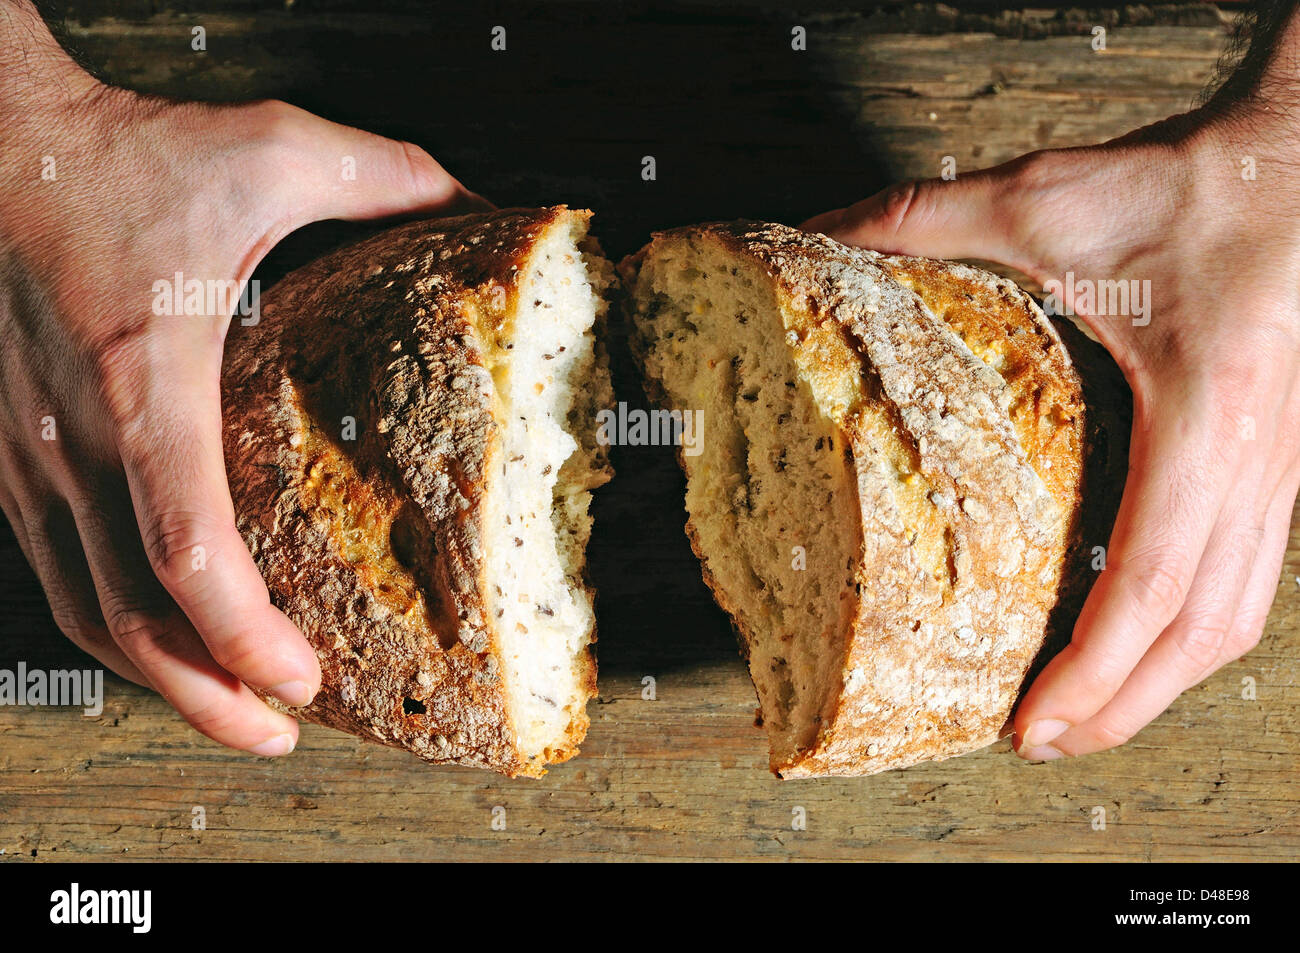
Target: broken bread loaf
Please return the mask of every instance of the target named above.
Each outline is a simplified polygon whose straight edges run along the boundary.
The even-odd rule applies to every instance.
[[[223,371],[226,463],[240,530],[268,584],[272,600],[300,627],[320,656],[324,687],[311,704],[290,714],[416,753],[428,761],[472,765],[533,778],[575,754],[588,726],[585,704],[595,691],[594,616],[583,574],[590,492],[610,477],[604,450],[595,443],[594,414],[612,401],[607,361],[594,340],[614,271],[587,235],[589,212],[560,208],[513,210],[405,225],[330,255],[289,275],[263,296],[259,324],[231,329]]]
[[[773,770],[783,778],[867,774],[973,751],[999,738],[1046,635],[1076,546],[1086,439],[1082,385],[1056,329],[1013,282],[960,264],[878,255],[780,225],[740,222],[664,232],[620,267],[631,298],[632,338],[652,397],[672,408],[704,414],[708,436],[697,456],[679,455],[686,474],[687,530],[709,586],[736,626],[760,702]]]

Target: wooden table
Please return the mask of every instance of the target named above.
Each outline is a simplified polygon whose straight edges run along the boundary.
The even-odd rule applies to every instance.
[[[1123,750],[1074,761],[1025,765],[1003,743],[968,757],[863,779],[779,783],[767,773],[764,737],[753,725],[755,700],[725,620],[709,599],[682,534],[681,479],[666,452],[625,447],[615,458],[621,477],[599,497],[591,561],[599,592],[601,688],[583,754],[540,781],[508,781],[476,770],[427,767],[409,755],[308,725],[292,758],[266,762],[223,749],[190,731],[159,698],[110,676],[103,717],[86,719],[78,710],[0,708],[0,849],[6,859],[811,859],[1278,859],[1298,853],[1300,538],[1295,529],[1262,645],[1189,692]],[[1226,28],[1212,6],[1109,14],[1105,52],[1091,49],[1091,23],[1066,13],[944,12],[943,8],[794,17],[759,3],[731,15],[697,8],[662,16],[603,3],[544,3],[505,14],[432,15],[410,2],[384,12],[349,1],[283,8],[236,1],[206,3],[200,11],[153,16],[145,2],[93,2],[65,24],[67,40],[109,79],[144,91],[214,100],[278,95],[331,117],[424,144],[460,177],[501,204],[590,204],[611,254],[629,252],[651,228],[716,217],[765,217],[789,221],[860,196],[897,177],[936,174],[946,154],[963,170],[998,162],[1030,149],[1095,142],[1190,106],[1213,68]],[[6,528],[0,543],[0,668],[88,666],[52,625],[41,593]],[[272,276],[338,236],[328,225],[291,238],[262,271]],[[617,362],[621,397],[640,399],[626,361]],[[489,30],[507,26],[507,53],[489,50]],[[640,180],[641,156],[656,155],[658,181]],[[791,26],[807,27],[808,51],[790,50]],[[205,26],[207,52],[190,51],[193,25]],[[656,700],[642,700],[644,677],[656,679]],[[807,813],[806,831],[791,829],[798,808]],[[1256,699],[1243,699],[1244,679],[1255,679]],[[505,830],[493,829],[494,808],[504,808]]]

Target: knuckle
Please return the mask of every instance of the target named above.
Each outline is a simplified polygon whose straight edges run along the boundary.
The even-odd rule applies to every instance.
[[[1001,167],[1006,173],[1003,179],[1008,190],[1018,192],[1041,193],[1051,192],[1062,180],[1063,176],[1072,181],[1077,176],[1078,168],[1063,167],[1063,158],[1069,150],[1041,149],[1022,154]]]
[[[1224,643],[1223,650],[1224,659],[1235,659],[1246,654],[1258,646],[1261,642],[1264,630],[1264,623],[1263,619],[1253,617],[1247,621],[1234,626]]]
[[[51,598],[51,612],[55,624],[69,640],[89,651],[106,645],[109,638],[106,628],[94,619],[88,612],[66,600]]]
[[[182,715],[190,726],[200,733],[220,743],[227,744],[238,725],[238,716],[231,706],[208,705],[192,711],[181,711]]]
[[[1233,407],[1236,402],[1250,399],[1265,389],[1269,369],[1259,361],[1259,348],[1254,346],[1250,340],[1241,340],[1252,336],[1249,332],[1233,328],[1234,338],[1239,345],[1235,351],[1217,350],[1221,356],[1208,379],[1211,394],[1217,403]],[[1211,341],[1210,347],[1221,342]]]
[[[1262,631],[1238,636],[1231,637],[1225,645],[1224,656],[1224,663],[1236,660],[1246,655],[1258,647],[1262,639]]]
[[[1189,623],[1174,634],[1173,644],[1186,664],[1186,669],[1191,672],[1200,673],[1212,668],[1219,662],[1227,638],[1228,626],[1226,620],[1210,619]]]
[[[199,554],[212,549],[213,528],[208,519],[201,514],[169,510],[160,513],[146,523],[142,537],[145,551],[156,576],[169,590],[184,586],[194,578],[201,565]]]
[[[1186,598],[1192,574],[1191,570],[1183,565],[1181,558],[1159,555],[1138,565],[1132,566],[1124,576],[1126,592],[1136,607],[1139,620],[1164,627],[1175,617]]]
[[[918,180],[909,180],[889,187],[885,192],[881,201],[882,219],[885,226],[894,234],[901,233],[907,225],[916,220],[920,215],[922,187]]]
[[[125,448],[135,447],[150,430],[147,411],[147,389],[141,385],[148,372],[147,329],[142,325],[134,325],[116,330],[110,339],[103,341],[98,347],[92,372],[103,403],[106,420]]]
[[[1092,734],[1098,745],[1098,750],[1113,748],[1121,746],[1127,743],[1137,734],[1138,728],[1109,721],[1100,721],[1092,727]]]
[[[107,613],[106,622],[108,632],[123,651],[143,670],[155,668],[160,662],[175,658],[180,635],[176,627],[168,625],[165,619],[148,611],[122,606]]]
[[[254,199],[247,185],[248,180],[282,183],[291,177],[289,173],[302,167],[304,160],[319,144],[319,129],[312,129],[313,114],[281,100],[268,99],[233,107],[230,115],[238,127],[234,158],[223,179],[223,187],[229,188],[245,202]]]
[[[1204,381],[1204,399],[1210,423],[1205,437],[1211,448],[1211,459],[1223,459],[1225,450],[1230,453],[1240,449],[1243,423],[1248,419],[1253,420],[1262,428],[1267,421],[1261,409],[1263,405],[1257,371],[1249,368],[1225,366],[1217,369],[1212,377]]]
[[[265,153],[273,155],[282,150],[295,150],[300,146],[305,116],[309,115],[303,110],[279,99],[265,99],[241,109],[241,122],[246,124],[249,140]]]
[[[209,650],[217,664],[226,670],[233,673],[244,667],[247,662],[255,657],[263,650],[263,646],[258,638],[251,633],[243,632],[230,637],[208,642]]]
[[[1049,226],[1054,230],[1061,219],[1076,215],[1077,209],[1071,206],[1074,189],[1067,187],[1075,184],[1079,168],[1073,163],[1063,162],[1064,150],[1037,150],[1020,156],[1007,163],[976,175],[985,176],[991,191],[988,203],[991,227],[1004,232],[1014,248],[1040,248],[1056,244],[1045,241],[1044,228]]]
[[[93,603],[83,599],[64,572],[58,554],[54,526],[47,513],[44,518],[33,521],[28,537],[34,566],[45,593],[53,621],[65,637],[88,652],[107,644],[108,636],[101,617]]]
[[[1095,699],[1104,699],[1112,696],[1132,670],[1132,663],[1127,661],[1115,650],[1102,647],[1096,642],[1089,642],[1079,656],[1082,663],[1077,670],[1078,686],[1083,697]]]
[[[463,192],[463,187],[432,158],[425,150],[411,143],[403,141],[394,144],[400,155],[400,168],[404,170],[407,190],[410,194],[420,196],[426,201],[437,204],[449,203]]]

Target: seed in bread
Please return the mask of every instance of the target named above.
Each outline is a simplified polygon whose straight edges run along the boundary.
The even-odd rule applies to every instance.
[[[783,778],[867,774],[973,751],[999,738],[1049,629],[1076,542],[1085,446],[1085,409],[1080,380],[1054,326],[1014,283],[960,264],[879,255],[780,225],[742,222],[665,231],[622,266],[635,328],[633,339],[652,397],[673,408],[703,413],[709,435],[699,456],[680,456],[687,478],[688,533],[707,582],[737,628],[761,705],[773,770]]]
[[[259,325],[232,328],[223,370],[226,462],[240,529],[268,584],[273,601],[301,628],[320,656],[324,686],[313,703],[291,714],[413,752],[429,761],[471,765],[534,778],[575,753],[589,725],[585,707],[595,690],[593,599],[583,580],[590,492],[610,477],[606,453],[594,440],[596,410],[612,402],[607,362],[593,329],[603,321],[612,268],[586,234],[590,213],[558,208],[512,210],[406,225],[337,252],[289,275],[263,296]]]

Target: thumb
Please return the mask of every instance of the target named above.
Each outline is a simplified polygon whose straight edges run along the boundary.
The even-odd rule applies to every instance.
[[[1014,190],[1008,188],[1008,174],[999,168],[964,174],[952,180],[937,179],[917,180],[897,184],[851,206],[817,215],[800,226],[806,231],[823,233],[834,240],[883,252],[935,258],[979,258],[1019,266],[1009,227],[1016,220]]]
[[[411,213],[455,214],[492,209],[491,203],[469,190],[421,148],[410,143],[389,139],[329,121],[283,102],[273,101],[255,105],[272,130],[268,138],[274,145],[270,159],[278,166],[279,196],[293,228],[326,219],[371,219]]]

